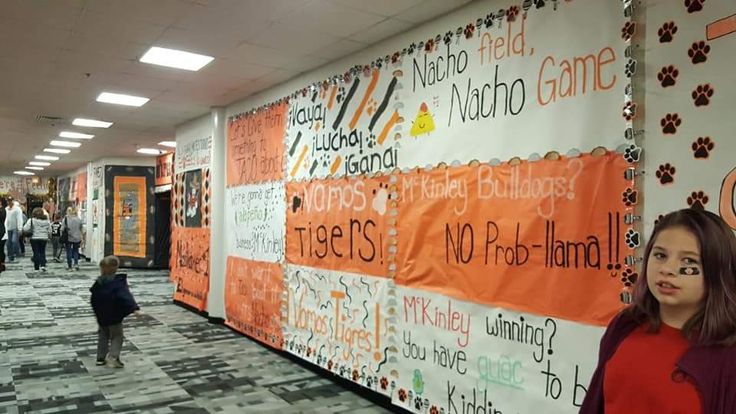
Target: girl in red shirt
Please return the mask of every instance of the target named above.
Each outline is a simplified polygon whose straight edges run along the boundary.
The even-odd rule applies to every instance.
[[[715,214],[699,209],[687,209],[668,214],[657,224],[645,250],[643,270],[634,290],[634,302],[613,319],[601,341],[599,360],[580,413],[613,414],[658,413],[709,414],[736,413],[736,237],[727,224]]]

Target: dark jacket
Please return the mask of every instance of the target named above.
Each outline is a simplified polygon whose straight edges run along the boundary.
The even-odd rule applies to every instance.
[[[90,289],[91,294],[91,304],[99,325],[104,326],[116,325],[122,322],[124,318],[139,309],[139,308],[128,286],[126,274],[116,274],[113,278],[109,277],[99,276]]]
[[[704,414],[713,414],[736,413],[736,347],[704,346],[691,346],[677,364],[679,370],[692,379],[700,395]],[[604,414],[604,393],[603,388],[605,373],[605,365],[614,354],[625,338],[641,324],[635,320],[626,312],[622,312],[612,320],[601,340],[598,364],[587,391],[586,397],[580,410],[580,414]]]

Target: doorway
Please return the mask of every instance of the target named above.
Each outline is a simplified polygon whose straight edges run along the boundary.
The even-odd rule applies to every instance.
[[[155,243],[154,266],[158,268],[165,269],[169,268],[170,249],[171,237],[171,191],[156,194],[155,201]]]

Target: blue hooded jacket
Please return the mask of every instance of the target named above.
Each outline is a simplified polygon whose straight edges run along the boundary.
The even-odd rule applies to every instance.
[[[126,274],[116,274],[113,278],[101,276],[98,278],[90,289],[91,294],[91,304],[97,320],[100,326],[109,326],[118,324],[122,322],[124,318],[136,311],[139,307],[129,289]]]

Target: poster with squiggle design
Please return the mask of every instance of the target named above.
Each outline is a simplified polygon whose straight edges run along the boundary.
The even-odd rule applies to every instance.
[[[397,377],[392,367],[396,361],[395,343],[396,303],[396,291],[391,281],[387,279],[292,265],[287,265],[285,279],[287,298],[285,307],[284,336],[284,349],[333,373],[363,386],[386,395],[390,394],[390,385]]]

